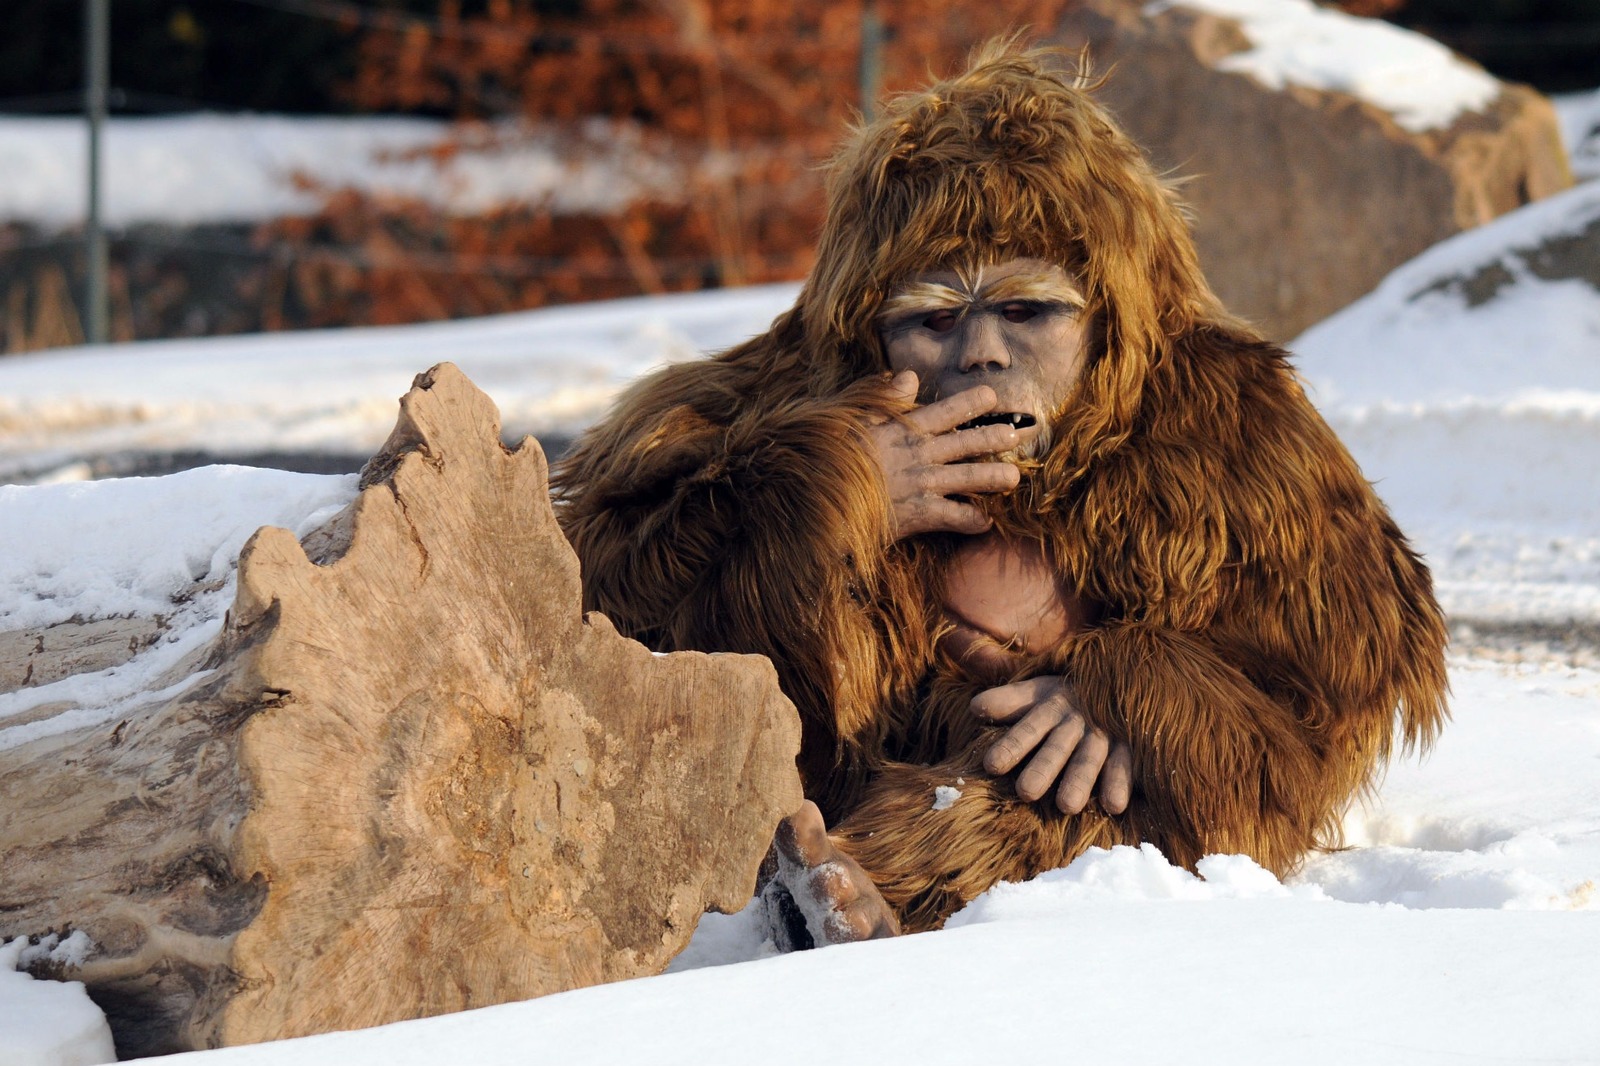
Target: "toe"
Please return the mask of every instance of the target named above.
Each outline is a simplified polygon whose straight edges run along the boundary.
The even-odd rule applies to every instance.
[[[819,809],[814,802],[807,800],[797,812],[781,822],[776,838],[779,849],[787,858],[803,867],[810,868],[827,861],[832,851],[832,846],[827,836],[825,824]]]

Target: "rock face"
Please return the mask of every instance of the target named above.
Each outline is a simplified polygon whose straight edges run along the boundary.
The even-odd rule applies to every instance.
[[[1055,42],[1089,50],[1096,72],[1111,72],[1099,95],[1162,169],[1190,178],[1183,190],[1196,215],[1196,236],[1209,280],[1227,305],[1281,342],[1370,290],[1393,268],[1447,237],[1572,184],[1555,114],[1548,101],[1526,87],[1504,85],[1493,101],[1435,128],[1407,128],[1392,112],[1357,96],[1291,81],[1275,89],[1248,73],[1223,68],[1257,47],[1243,21],[1177,3],[1152,5],[1138,0],[1084,0],[1060,22]],[[1363,63],[1358,40],[1336,62]],[[1344,19],[1333,12],[1308,12],[1307,19]],[[1420,70],[1417,94],[1427,94],[1427,70]]]
[[[549,508],[545,458],[531,438],[513,453],[502,448],[494,405],[448,363],[418,377],[387,446],[368,466],[359,498],[302,545],[284,529],[261,529],[241,553],[237,597],[223,633],[166,701],[128,718],[32,740],[0,751],[1,938],[83,931],[96,945],[83,963],[46,974],[84,981],[109,1016],[123,1056],[228,1045],[386,1023],[657,972],[685,945],[702,911],[743,906],[779,819],[800,806],[798,719],[765,658],[687,653],[659,656],[618,635],[602,615],[581,616],[578,565]],[[84,658],[103,633],[55,637],[65,656]],[[39,642],[37,669],[53,670]]]

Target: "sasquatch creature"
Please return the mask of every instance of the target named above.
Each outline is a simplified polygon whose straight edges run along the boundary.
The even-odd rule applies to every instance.
[[[833,160],[817,263],[796,302],[767,332],[709,360],[673,365],[637,382],[556,471],[557,510],[583,564],[586,604],[650,647],[765,653],[803,717],[801,773],[814,804],[779,832],[792,889],[831,909],[829,940],[933,927],[985,888],[1063,865],[1089,847],[1148,841],[1187,867],[1210,852],[1245,853],[1282,876],[1312,848],[1336,843],[1341,812],[1396,746],[1429,743],[1445,719],[1444,630],[1427,573],[1348,454],[1303,394],[1284,352],[1226,313],[1204,282],[1179,201],[1074,74],[1049,70],[1050,56],[992,45],[960,76],[890,102]]]

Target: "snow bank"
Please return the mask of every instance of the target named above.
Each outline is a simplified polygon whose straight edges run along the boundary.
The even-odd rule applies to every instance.
[[[354,497],[356,477],[307,475],[252,468],[213,466],[161,478],[137,478],[52,486],[0,486],[0,632],[35,630],[66,621],[140,616],[164,619],[164,627],[151,643],[122,665],[0,694],[0,720],[61,703],[66,709],[7,731],[1,742],[6,748],[128,714],[165,700],[207,675],[193,674],[174,683],[166,674],[216,636],[234,597],[238,553],[253,531],[264,525],[287,527],[300,536],[327,520]]]
[[[1377,797],[1351,811],[1345,821],[1345,835],[1353,850],[1312,857],[1301,877],[1338,901],[1395,903],[1411,908],[1600,909],[1600,731],[1600,672],[1544,661],[1493,663],[1456,656],[1451,669],[1453,719],[1426,760],[1402,759],[1392,765]]]
[[[103,1012],[90,1000],[82,983],[39,980],[19,971],[18,966],[42,956],[81,961],[81,951],[88,943],[80,932],[58,944],[52,936],[37,946],[20,937],[0,945],[0,1064],[7,1066],[89,1066],[116,1061],[112,1037]]]
[[[1287,894],[1264,898],[1219,898],[1200,903],[1153,899],[1089,899],[927,934],[764,959],[743,965],[596,987],[528,1002],[369,1030],[174,1057],[170,1066],[286,1066],[330,1062],[353,1066],[425,1066],[467,1058],[477,1064],[648,1062],[668,1066],[729,1062],[787,1064],[913,1062],[1165,1062],[1430,1064],[1469,1060],[1586,1061],[1600,1043],[1600,1012],[1594,1011],[1593,989],[1600,985],[1600,914],[1417,910],[1336,903]]]
[[[684,181],[683,168],[649,146],[634,127],[594,122],[574,137],[559,138],[551,130],[508,123],[462,130],[458,152],[432,153],[453,131],[442,121],[388,117],[335,118],[201,113],[174,117],[112,119],[103,140],[104,216],[108,225],[248,222],[313,211],[323,203],[318,189],[354,188],[373,195],[416,198],[452,213],[475,214],[514,204],[545,204],[558,213],[608,211],[650,192],[678,195]],[[85,216],[87,131],[83,119],[0,116],[0,218],[57,226],[81,224]]]
[[[352,496],[354,478],[317,476],[241,467],[209,467],[160,478],[134,478],[49,487],[0,486],[0,541],[8,548],[0,558],[0,625],[9,630],[50,625],[70,619],[166,614],[193,585],[228,579],[247,536],[263,525],[296,526],[344,503]]]
[[[1506,620],[1592,620],[1600,616],[1600,462],[1600,304],[1600,280],[1591,275],[1600,240],[1600,183],[1587,183],[1445,241],[1392,272],[1372,293],[1309,330],[1290,345],[1313,399],[1358,459],[1403,526],[1430,559],[1446,611],[1460,616]]]
[[[1208,855],[1197,865],[1198,876],[1172,864],[1150,843],[1138,847],[1117,846],[1110,849],[1092,848],[1066,868],[1047,872],[1025,884],[1003,883],[995,886],[948,920],[947,929],[987,922],[1038,918],[1069,912],[1071,908],[1090,902],[1152,900],[1210,901],[1226,899],[1325,899],[1316,885],[1284,886],[1276,877],[1243,855]]]
[[[1456,57],[1448,48],[1428,38],[1378,20],[1359,18],[1315,5],[1308,0],[1159,0],[1144,7],[1148,15],[1180,7],[1237,20],[1253,48],[1220,61],[1219,69],[1247,74],[1273,90],[1292,84],[1353,95],[1388,111],[1402,128],[1412,132],[1448,127],[1463,113],[1485,110],[1499,95],[1500,83],[1481,69]]]
[[[599,415],[626,384],[649,368],[733,345],[760,331],[792,303],[798,286],[785,284],[666,297],[645,297],[418,326],[314,331],[59,350],[0,358],[0,479],[32,479],[97,456],[125,451],[202,449],[223,455],[299,450],[370,454],[385,440],[397,413],[397,401],[416,374],[443,360],[453,361],[499,405],[506,433],[571,434]]]
[[[1581,180],[1600,178],[1600,89],[1586,92],[1559,95],[1552,98],[1560,123],[1564,143],[1567,149],[1575,177]]]

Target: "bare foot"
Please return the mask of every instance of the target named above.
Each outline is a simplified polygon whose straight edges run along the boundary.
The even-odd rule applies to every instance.
[[[780,824],[776,837],[779,862],[779,876],[805,917],[810,934],[817,945],[836,944],[900,935],[898,920],[864,870],[828,837],[822,815],[815,804],[808,800],[798,812]]]

